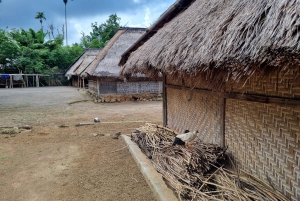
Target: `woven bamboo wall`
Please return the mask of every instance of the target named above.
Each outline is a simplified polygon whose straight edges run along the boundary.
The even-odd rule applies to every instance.
[[[97,93],[97,82],[95,80],[89,79],[88,82],[88,86],[89,90],[94,92]]]
[[[227,99],[226,106],[226,144],[234,157],[237,166],[258,176],[267,181],[271,181],[275,188],[281,191],[292,200],[300,200],[300,109],[285,107],[281,107],[274,104],[267,104]]]
[[[219,144],[220,142],[220,109],[221,99],[215,97],[202,94],[198,92],[194,92],[192,95],[189,91],[178,90],[178,89],[167,88],[167,117],[167,126],[179,132],[183,132],[185,129],[194,130],[198,130],[200,139],[205,142]]]
[[[245,84],[236,84],[232,86],[227,86],[225,91],[235,92],[264,95],[271,96],[275,96],[291,98],[300,98],[300,66],[298,70],[297,68],[287,70],[283,70],[277,73],[272,74],[263,78],[257,74],[253,75],[249,80],[247,80]]]
[[[142,82],[117,82],[117,93],[120,94],[131,94],[148,93],[162,93],[162,82],[160,81],[154,82],[156,81],[144,81]]]

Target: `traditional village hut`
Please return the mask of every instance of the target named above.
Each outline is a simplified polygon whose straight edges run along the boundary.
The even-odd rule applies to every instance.
[[[71,79],[71,85],[77,87],[85,87],[85,84],[88,84],[88,80],[86,80],[85,73],[85,72],[89,66],[95,59],[101,50],[100,48],[89,48],[91,49],[86,49],[84,53],[68,68],[65,74],[65,78],[66,77],[69,79]]]
[[[123,54],[120,63],[122,67],[121,74],[128,78],[136,73],[143,73],[149,76],[156,76],[160,73],[164,73],[164,101],[163,105],[164,125],[181,132],[185,129],[198,130],[200,139],[206,142],[217,143],[223,146],[228,146],[228,150],[231,154],[237,167],[258,176],[293,200],[300,200],[300,42],[300,5],[298,0],[267,0],[251,1],[229,0],[220,1],[214,0],[207,1],[195,0],[177,0],[149,29],[142,37]]]
[[[124,82],[124,79],[119,78],[120,69],[121,69],[118,65],[121,56],[131,45],[135,43],[140,36],[145,32],[145,28],[121,28],[106,45],[86,71],[86,76],[91,77],[88,79],[93,79],[98,84],[94,91],[98,96],[109,94],[130,94],[153,93],[162,93],[162,76],[159,82],[159,78],[150,79],[141,74],[136,75],[128,82]]]

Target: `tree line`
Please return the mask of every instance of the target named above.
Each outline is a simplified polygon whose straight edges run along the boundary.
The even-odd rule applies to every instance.
[[[56,31],[53,24],[53,23],[49,25],[48,30],[44,30],[42,22],[47,19],[46,18],[43,12],[37,12],[36,19],[38,19],[41,24],[41,29],[36,31],[30,28],[29,30],[19,29],[14,28],[10,30],[0,28],[0,73],[4,73],[8,69],[16,69],[20,72],[25,73],[39,73],[48,74],[64,72],[84,51],[87,48],[99,48],[104,47],[106,43],[110,40],[120,27],[120,18],[115,14],[110,15],[106,22],[99,24],[96,22],[91,24],[92,31],[88,34],[82,32],[82,36],[79,42],[71,45],[62,45],[65,38],[63,31],[64,27],[61,28],[62,32],[61,34],[58,27]]]

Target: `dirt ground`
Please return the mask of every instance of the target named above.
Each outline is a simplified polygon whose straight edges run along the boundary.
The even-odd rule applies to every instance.
[[[0,134],[0,201],[50,201],[54,200],[73,201],[103,201],[108,200],[115,201],[119,200],[126,201],[156,200],[122,139],[114,139],[109,135],[118,132],[129,134],[131,130],[138,127],[146,122],[161,124],[162,120],[162,101],[109,103],[95,103],[91,101],[68,104],[79,100],[85,100],[89,98],[85,91],[69,87],[42,87],[40,88],[26,88],[0,89],[0,128],[3,132],[4,127],[16,127],[26,125],[30,125],[33,129],[16,134]],[[101,122],[93,125],[81,126],[75,126],[76,124],[93,122],[95,117],[99,117]],[[105,134],[105,136],[96,136],[92,134]]]

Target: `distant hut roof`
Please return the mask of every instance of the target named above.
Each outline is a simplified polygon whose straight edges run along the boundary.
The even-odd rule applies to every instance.
[[[120,68],[118,65],[118,63],[121,58],[122,53],[128,49],[131,45],[135,43],[140,36],[144,33],[146,29],[144,28],[123,28],[118,30],[118,31],[99,54],[93,63],[92,63],[88,73],[99,77],[119,77]]]
[[[89,48],[91,49],[86,49],[84,53],[71,65],[65,74],[65,76],[80,75],[81,75],[92,62],[94,60],[101,50],[100,48]]]
[[[280,68],[287,68],[295,64],[299,65],[300,55],[300,3],[296,0],[223,0],[225,1],[213,0],[206,1],[198,0],[179,0],[174,3],[142,37],[122,55],[122,58],[119,64],[123,66],[121,74],[129,78],[131,74],[142,73],[153,76],[160,72],[182,76],[199,76],[204,79],[213,81],[217,80],[221,83],[232,81],[237,82],[252,75],[255,72],[262,72],[266,74],[274,71]]]

